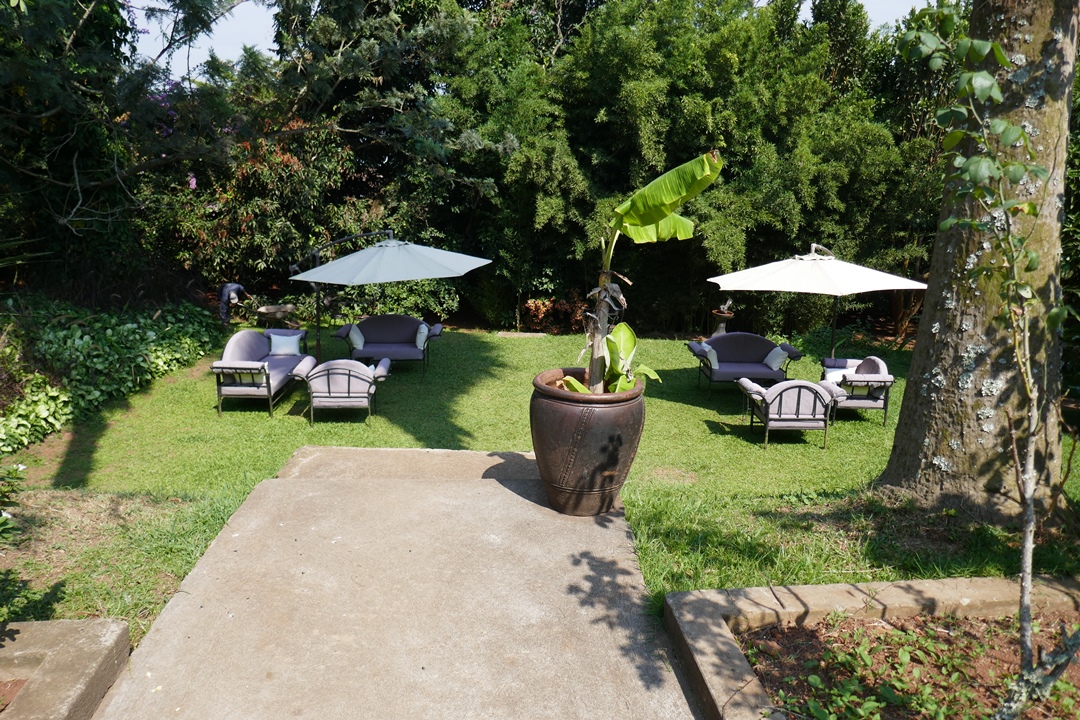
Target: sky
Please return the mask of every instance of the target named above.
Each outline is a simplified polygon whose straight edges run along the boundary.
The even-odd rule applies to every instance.
[[[220,21],[215,32],[192,48],[190,56],[173,58],[174,69],[179,72],[183,63],[190,62],[192,69],[207,59],[211,48],[224,60],[238,60],[244,45],[251,45],[269,54],[273,49],[272,11],[249,1],[243,2],[226,17]],[[907,13],[910,8],[926,6],[926,1],[913,2],[909,0],[861,0],[869,16],[871,28],[876,28],[882,24],[890,24]],[[140,54],[153,57],[161,50],[162,38],[156,28],[150,27],[149,34],[142,35],[138,46]],[[804,0],[803,17],[809,19],[810,0]]]

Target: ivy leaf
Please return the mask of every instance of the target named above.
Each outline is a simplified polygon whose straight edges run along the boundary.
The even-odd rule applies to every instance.
[[[1047,325],[1051,330],[1055,330],[1059,329],[1069,315],[1070,309],[1066,306],[1055,306],[1047,315]]]
[[[967,117],[967,109],[959,105],[938,110],[935,115],[935,120],[939,127],[945,128],[957,123],[964,121]]]
[[[979,71],[971,75],[970,81],[972,90],[977,98],[982,102],[986,102],[988,99],[993,98],[999,102],[1001,98],[1001,92],[994,77],[989,73],[985,71]]]
[[[1031,299],[1033,296],[1033,292],[1031,288],[1028,284],[1024,283],[1016,283],[1016,291],[1019,295],[1025,299]]]
[[[931,57],[928,63],[930,70],[936,72],[941,70],[944,65],[944,58],[940,54],[936,54]]]
[[[1020,182],[1025,176],[1027,172],[1025,165],[1021,163],[1011,162],[1004,165],[1004,173],[1011,183],[1016,184]]]
[[[942,142],[942,149],[948,151],[952,149],[968,135],[967,131],[963,130],[953,130],[945,136]]]
[[[1036,164],[1026,165],[1026,170],[1034,177],[1042,181],[1046,181],[1049,177],[1049,172],[1045,167]]]
[[[977,156],[968,159],[965,163],[961,172],[967,175],[971,182],[977,185],[984,184],[987,180],[1000,174],[996,167],[994,162],[989,158],[984,156]]]
[[[1001,67],[1007,69],[1011,69],[1013,66],[1005,54],[1003,49],[1000,44],[996,42],[992,44],[993,52],[996,60]]]
[[[1001,143],[1010,147],[1020,140],[1025,134],[1024,130],[1021,126],[1005,123],[1008,125],[1001,134]]]
[[[980,62],[991,52],[993,44],[989,41],[974,39],[971,42],[969,55],[974,62]]]
[[[1039,269],[1040,259],[1038,253],[1033,250],[1027,250],[1027,263],[1025,267],[1025,272],[1034,272]]]
[[[971,40],[965,37],[958,41],[953,51],[953,58],[958,62],[963,62],[971,46]]]

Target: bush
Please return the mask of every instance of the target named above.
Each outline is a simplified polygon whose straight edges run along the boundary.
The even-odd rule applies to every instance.
[[[9,378],[7,386],[21,389],[16,397],[8,398],[0,424],[0,453],[9,453],[41,440],[75,418],[85,417],[112,399],[127,396],[174,369],[190,365],[209,351],[220,330],[212,314],[187,302],[175,307],[136,313],[94,313],[71,305],[34,298],[17,309],[13,300],[7,301],[18,332],[4,335],[3,355],[8,361],[15,357],[21,362],[4,362]],[[48,372],[51,377],[30,367],[28,363]]]

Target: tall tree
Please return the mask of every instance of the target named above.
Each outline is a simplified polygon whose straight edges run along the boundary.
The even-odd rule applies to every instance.
[[[972,144],[959,146],[958,173],[946,187],[941,216],[943,223],[933,251],[926,301],[891,459],[877,484],[907,490],[927,504],[961,506],[986,519],[1016,519],[1021,512],[1011,451],[1015,435],[1037,426],[1038,492],[1044,497],[1060,473],[1060,445],[1057,404],[1060,394],[1060,344],[1045,311],[1032,317],[1027,333],[1041,402],[1038,422],[1030,423],[1027,412],[1032,401],[1017,367],[1014,339],[1008,324],[997,321],[1009,280],[1003,273],[976,271],[1003,258],[994,251],[993,223],[1009,221],[1037,260],[1026,264],[1025,284],[1044,309],[1060,302],[1059,263],[1070,97],[1075,67],[1079,6],[1072,0],[983,0],[972,5],[971,36],[999,43],[1014,67],[996,74],[1001,100],[990,109],[981,93],[970,101],[971,117],[986,110],[993,127],[1023,127],[1030,143],[1002,142],[1003,163],[1037,163],[1049,171],[1045,182],[1029,175],[1005,180],[1006,191],[1041,208],[1037,216],[987,217],[979,198],[965,183],[983,184],[980,169],[966,163],[984,151]],[[993,69],[981,66],[965,68],[969,74]],[[967,221],[953,224],[944,221],[955,216]]]

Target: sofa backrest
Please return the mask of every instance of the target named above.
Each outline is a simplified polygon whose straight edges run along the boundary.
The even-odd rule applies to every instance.
[[[395,314],[370,316],[356,324],[364,335],[365,343],[410,343],[415,344],[417,331],[422,321],[411,316]]]
[[[252,330],[241,330],[232,336],[225,346],[221,359],[225,361],[255,361],[260,360],[269,354],[270,348],[270,341],[266,336],[259,332]]]
[[[765,358],[777,345],[765,337],[751,333],[739,332],[731,332],[706,339],[704,343],[714,347],[719,360],[725,362],[762,362]]]
[[[886,365],[883,360],[875,356],[867,356],[854,370],[855,374],[866,375],[885,375],[889,373]]]

